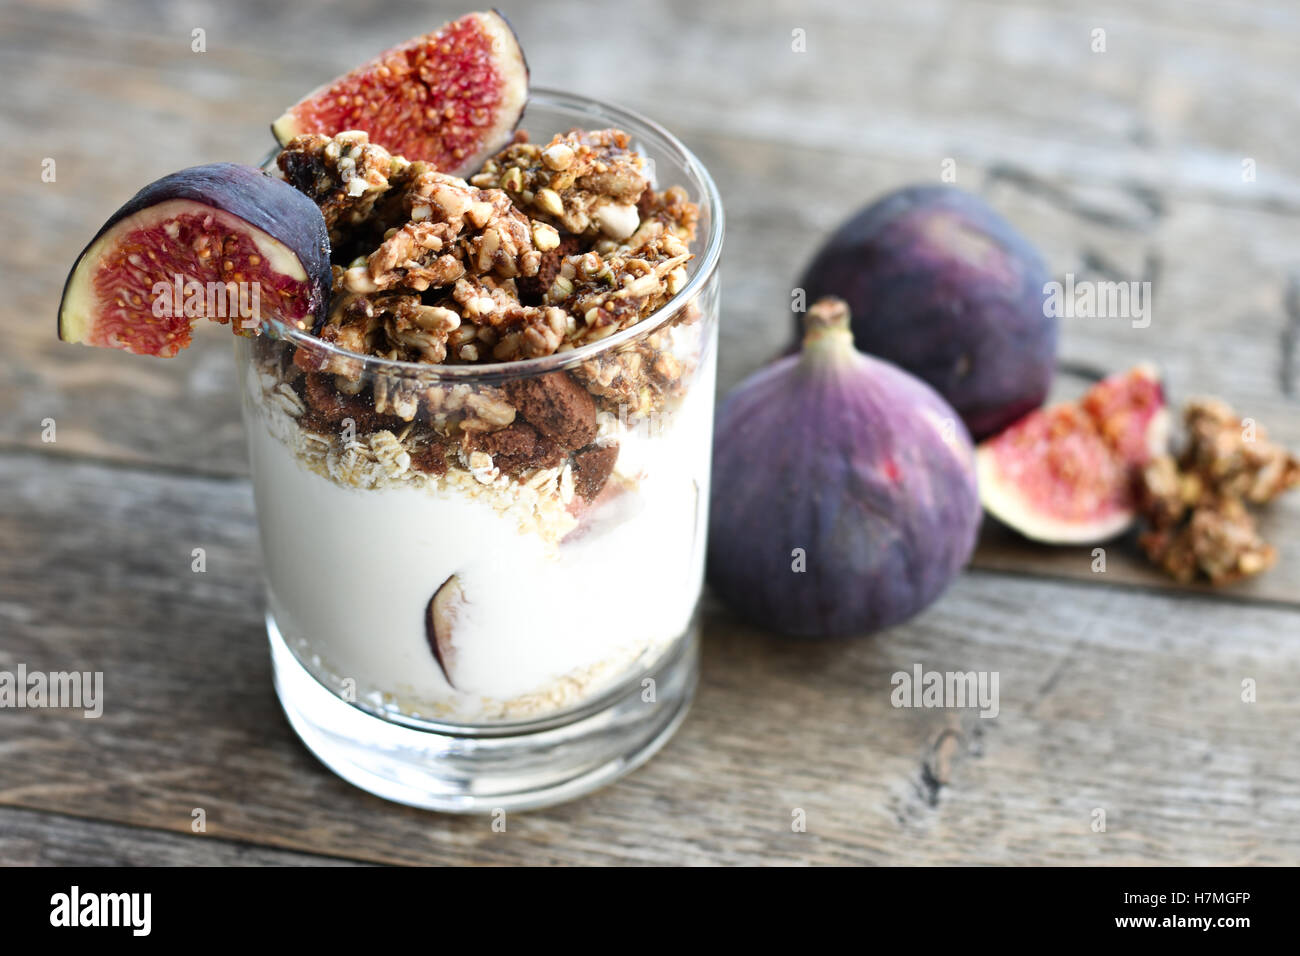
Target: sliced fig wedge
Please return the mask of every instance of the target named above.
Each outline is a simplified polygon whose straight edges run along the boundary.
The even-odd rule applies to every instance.
[[[115,212],[79,256],[65,284],[58,317],[58,333],[61,340],[169,358],[190,344],[193,324],[199,316],[234,325],[235,332],[252,333],[267,319],[307,327],[324,317],[330,285],[330,247],[323,216],[315,203],[288,184],[247,165],[220,163],[182,169],[147,186]]]
[[[456,661],[456,651],[453,641],[454,630],[466,601],[463,589],[457,576],[452,574],[439,588],[431,598],[426,611],[426,626],[428,641],[434,656],[449,684],[454,688],[456,683],[453,677]]]
[[[1144,364],[1099,382],[1077,402],[1068,402],[1035,411],[979,446],[976,454],[979,495],[987,512],[1028,538],[1049,543],[1099,543],[1123,533],[1136,521],[1135,477],[1138,469],[1168,445],[1168,417],[1160,380],[1153,366]]]
[[[406,159],[427,161],[446,174],[464,175],[477,169],[487,156],[501,148],[510,138],[522,114],[528,95],[528,67],[512,28],[498,12],[474,12],[383,53],[379,57],[307,95],[273,123],[272,130],[282,146],[298,135],[309,133],[333,136],[348,130],[365,130],[371,141]]]

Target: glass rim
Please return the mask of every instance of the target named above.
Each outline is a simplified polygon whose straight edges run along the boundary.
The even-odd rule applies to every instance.
[[[665,127],[635,111],[584,96],[539,86],[530,90],[527,103],[598,112],[635,137],[634,129],[638,126],[662,138],[690,177],[694,178],[702,191],[701,200],[709,212],[709,234],[703,251],[698,256],[698,266],[680,291],[653,313],[625,329],[594,342],[536,358],[460,365],[397,360],[343,349],[278,319],[268,323],[276,338],[309,349],[313,354],[362,364],[362,375],[376,372],[417,377],[426,381],[450,380],[459,381],[512,378],[567,369],[660,329],[698,296],[718,269],[725,225],[720,193],[708,170],[695,154]],[[279,149],[272,151],[262,166],[272,162]]]

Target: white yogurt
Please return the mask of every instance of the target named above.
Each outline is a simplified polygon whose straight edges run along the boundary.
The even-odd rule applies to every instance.
[[[487,496],[472,497],[455,484],[402,483],[370,489],[345,486],[313,470],[278,436],[287,424],[256,413],[248,421],[251,464],[271,609],[286,642],[312,672],[338,692],[354,689],[358,701],[411,715],[454,720],[541,716],[587,700],[659,654],[687,631],[702,582],[714,383],[710,360],[667,425],[647,435],[645,429],[622,437],[629,454],[621,455],[606,495],[557,546],[519,523],[518,516],[496,510]],[[454,574],[465,597],[450,633],[449,682],[430,645],[425,616],[433,593]]]

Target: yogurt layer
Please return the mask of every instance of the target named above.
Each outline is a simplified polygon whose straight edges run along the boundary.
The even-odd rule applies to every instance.
[[[302,430],[253,370],[248,377],[250,455],[271,610],[286,642],[308,669],[331,688],[370,708],[442,720],[527,719],[575,706],[651,664],[690,627],[703,573],[713,378],[710,359],[669,417],[634,427],[602,415],[602,441],[619,441],[620,453],[610,480],[591,503],[574,494],[570,475],[532,475],[536,488],[515,479],[457,471],[435,478],[380,459],[372,467],[384,475],[365,488],[335,480],[322,456],[323,440]],[[450,580],[454,603],[431,623],[432,596]]]

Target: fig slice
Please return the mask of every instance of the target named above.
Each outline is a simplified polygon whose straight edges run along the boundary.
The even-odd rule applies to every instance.
[[[300,134],[336,135],[347,130],[365,130],[371,141],[406,159],[427,161],[442,172],[460,176],[472,172],[510,139],[524,109],[528,92],[528,68],[516,36],[505,18],[496,11],[470,13],[430,33],[414,38],[307,95],[273,123],[272,130],[282,146]]]
[[[1127,372],[1107,378],[1090,389],[1079,401],[1062,403],[1032,412],[976,449],[977,475],[981,502],[990,514],[1029,539],[1058,544],[1102,542],[1125,532],[1136,520],[1135,478],[1138,470],[1168,445],[1169,423],[1161,382],[1154,368],[1144,363]]]
[[[271,177],[256,168],[230,163],[217,163],[184,169],[149,184],[116,211],[80,254],[65,284],[58,314],[58,336],[64,341],[124,350],[138,354],[171,357],[190,344],[193,322],[200,316],[231,323],[237,333],[249,334],[269,319],[305,328],[324,319],[330,285],[330,247],[324,219],[317,205],[286,182]]]
[[[453,574],[447,578],[430,599],[426,612],[426,631],[431,650],[450,686],[456,686],[452,675],[456,664],[456,649],[453,642],[453,633],[466,602],[464,591],[457,576]]]

